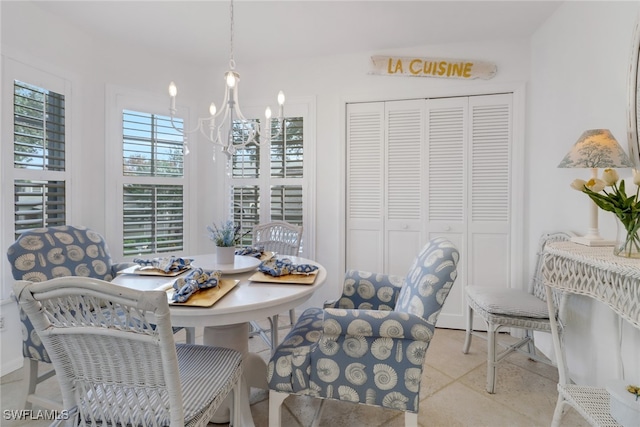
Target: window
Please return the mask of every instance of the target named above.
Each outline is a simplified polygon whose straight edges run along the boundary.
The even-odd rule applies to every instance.
[[[184,188],[183,184],[184,172],[184,141],[180,132],[173,128],[170,117],[124,109],[122,113],[122,198],[123,256],[131,256],[169,252],[178,252],[184,250]],[[174,119],[174,123],[179,130],[183,127],[182,119]]]
[[[66,158],[65,131],[66,127],[65,108],[65,95],[18,80],[13,80],[13,116],[14,216],[14,231],[16,239],[24,232],[31,229],[50,226],[62,225],[66,223]]]
[[[303,191],[305,181],[304,164],[305,145],[304,130],[304,117],[289,117],[284,120],[283,132],[276,136],[278,126],[276,121],[272,126],[273,138],[269,147],[252,144],[236,152],[231,161],[231,188],[233,204],[233,220],[240,225],[244,236],[241,244],[250,245],[252,240],[251,230],[255,224],[276,220],[283,220],[307,228],[305,214],[305,199]],[[240,142],[242,135],[241,126],[234,127],[234,140]]]

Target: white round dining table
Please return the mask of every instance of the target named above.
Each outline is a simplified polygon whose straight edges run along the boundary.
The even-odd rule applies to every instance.
[[[286,256],[295,264],[310,264],[318,266],[318,272],[312,284],[267,283],[248,280],[258,269],[253,269],[236,273],[232,272],[223,273],[222,278],[238,280],[238,284],[219,300],[209,307],[199,307],[170,305],[172,325],[178,327],[204,327],[203,344],[208,345],[230,348],[240,351],[244,357],[243,366],[244,378],[241,391],[242,395],[241,419],[237,425],[250,427],[254,426],[249,404],[249,387],[267,389],[266,372],[266,364],[261,357],[248,351],[250,321],[275,317],[277,324],[277,315],[290,310],[307,301],[325,282],[327,273],[323,266],[311,260],[293,256]],[[131,289],[147,290],[167,289],[178,277],[132,274],[120,274],[111,282]],[[215,266],[215,253],[184,257],[192,259],[192,264],[198,266]],[[214,416],[214,422],[227,422],[229,409]]]

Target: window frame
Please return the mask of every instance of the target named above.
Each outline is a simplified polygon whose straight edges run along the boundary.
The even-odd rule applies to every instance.
[[[73,155],[74,145],[72,135],[77,133],[77,125],[74,120],[74,110],[75,104],[72,95],[72,84],[70,80],[59,76],[64,73],[54,67],[36,67],[2,55],[2,82],[2,93],[11,96],[3,96],[0,106],[2,113],[2,124],[0,138],[4,141],[11,142],[3,144],[0,149],[1,181],[1,199],[0,220],[2,224],[0,228],[2,247],[7,247],[15,241],[15,215],[14,183],[19,180],[40,181],[63,181],[65,185],[65,217],[67,223],[74,223],[74,191],[73,178],[78,172],[78,168],[73,168]],[[65,100],[65,170],[57,171],[19,168],[14,168],[14,84],[16,80],[63,95]],[[10,295],[12,279],[10,269],[4,269],[3,280],[4,285],[0,287],[0,298],[4,301]]]
[[[269,222],[270,214],[269,208],[271,201],[271,186],[288,185],[302,185],[303,248],[300,256],[311,259],[315,259],[316,199],[316,143],[315,106],[316,102],[314,97],[290,99],[284,107],[285,118],[303,117],[303,142],[304,146],[303,173],[303,178],[285,178],[271,177],[271,165],[269,149],[266,145],[260,147],[260,172],[258,178],[233,178],[230,173],[225,175],[225,181],[224,194],[228,194],[226,201],[226,207],[229,217],[233,218],[233,186],[259,186],[262,198],[262,193],[266,188],[268,203],[261,202],[258,214],[261,222]],[[259,117],[263,120],[264,108],[265,103],[258,107],[254,107],[255,103],[246,109],[243,105],[243,112],[246,118]],[[231,169],[231,158],[229,161],[229,169]],[[270,161],[263,161],[266,157]]]
[[[195,178],[187,171],[195,170],[193,166],[196,156],[189,154],[184,157],[183,168],[184,172],[182,178],[171,177],[141,176],[123,175],[123,149],[122,145],[123,121],[123,110],[128,110],[163,116],[169,116],[169,109],[162,107],[168,105],[167,99],[163,98],[158,94],[154,94],[117,86],[107,86],[105,127],[106,131],[105,156],[106,167],[105,174],[106,187],[105,192],[106,199],[111,206],[105,211],[106,228],[110,243],[109,245],[112,257],[118,260],[132,260],[136,255],[124,255],[124,226],[123,222],[124,194],[123,185],[128,184],[151,185],[182,185],[183,195],[183,251],[163,252],[159,254],[183,255],[191,253],[193,230],[191,224],[196,223],[193,217],[195,209],[191,209],[189,201],[193,193],[192,189]],[[184,120],[184,128],[189,129],[189,117],[187,108],[181,107],[179,117]],[[192,147],[188,149],[193,153]]]

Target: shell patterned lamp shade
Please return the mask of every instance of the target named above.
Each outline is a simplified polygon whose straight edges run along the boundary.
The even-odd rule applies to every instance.
[[[592,172],[592,178],[597,178],[598,168],[633,168],[634,164],[608,129],[592,129],[584,132],[558,166],[560,168],[590,168]],[[599,235],[598,226],[598,207],[592,200],[591,207],[590,229],[586,235],[572,238],[574,242],[590,246],[613,246],[614,242],[605,240]]]

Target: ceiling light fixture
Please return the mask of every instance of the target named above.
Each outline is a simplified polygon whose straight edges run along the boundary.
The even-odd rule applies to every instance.
[[[278,104],[277,133],[272,135],[271,121],[272,113],[270,106],[266,108],[264,126],[261,126],[260,120],[248,120],[241,111],[238,99],[238,85],[240,78],[239,74],[235,71],[234,48],[234,15],[233,0],[230,0],[230,46],[229,69],[225,74],[225,91],[221,110],[217,111],[216,105],[212,102],[209,107],[209,117],[199,118],[196,128],[190,131],[179,128],[174,124],[174,117],[177,112],[176,103],[177,87],[173,81],[169,84],[170,104],[170,117],[173,128],[185,135],[185,155],[189,152],[186,143],[187,139],[185,134],[199,132],[216,146],[220,147],[222,152],[229,158],[239,150],[252,143],[256,145],[269,144],[272,138],[276,138],[281,134],[283,127],[283,114],[285,97],[282,91],[278,92],[277,100]],[[223,128],[228,122],[228,132],[226,140],[222,138]],[[215,148],[213,157],[215,161]]]

